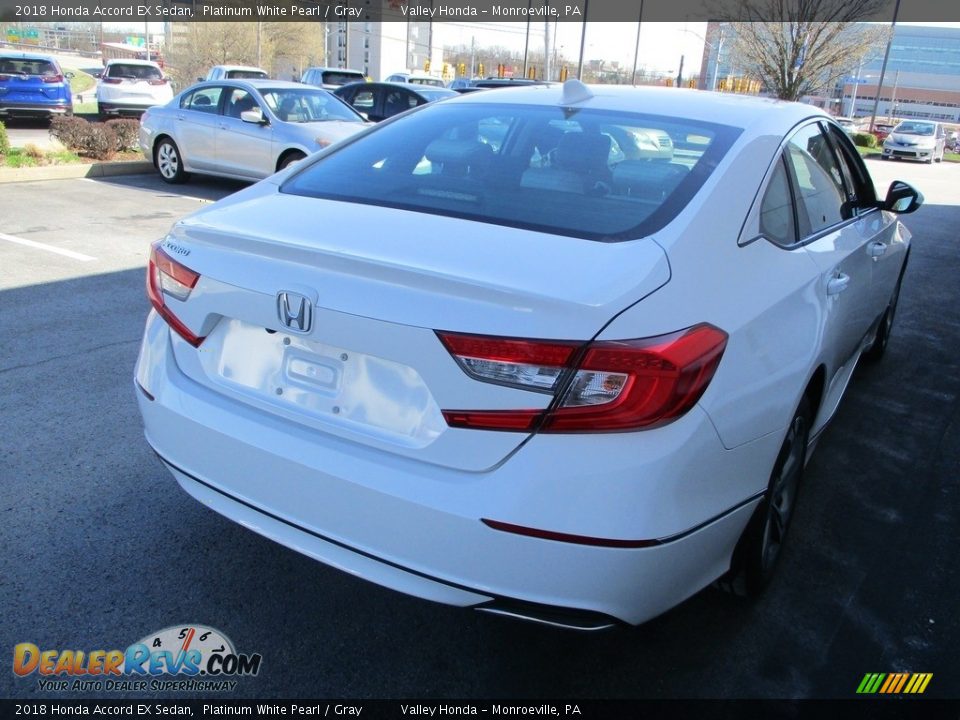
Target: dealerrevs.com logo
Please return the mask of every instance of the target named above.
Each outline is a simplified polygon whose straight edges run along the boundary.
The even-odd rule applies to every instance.
[[[13,672],[20,677],[38,676],[38,691],[187,691],[232,691],[237,687],[237,677],[258,675],[262,659],[261,654],[239,654],[230,639],[214,628],[195,624],[170,627],[149,635],[124,649],[102,650],[42,649],[36,644],[26,642],[15,645],[13,652]]]

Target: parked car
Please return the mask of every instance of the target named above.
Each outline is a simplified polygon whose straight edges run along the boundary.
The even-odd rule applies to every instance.
[[[348,105],[325,90],[306,87],[298,83],[270,80],[225,80],[197,84],[180,93],[165,106],[151,109],[142,118],[139,137],[141,152],[153,162],[163,180],[170,183],[183,182],[194,172],[248,180],[264,178],[320,149],[362,130],[367,123]]]
[[[183,219],[152,248],[147,277],[151,306],[134,379],[149,443],[183,488],[208,507],[288,547],[384,586],[440,602],[582,630],[647,621],[717,580],[751,595],[770,580],[789,533],[806,460],[834,413],[860,359],[879,360],[888,347],[912,237],[895,214],[916,210],[923,197],[898,181],[881,201],[851,139],[830,117],[809,105],[665,89],[568,83],[562,86],[476,93],[418,108]],[[670,158],[648,156],[634,139],[652,131],[684,140]]]
[[[873,133],[877,138],[878,141],[881,145],[895,125],[886,123],[875,123]]]
[[[198,81],[208,80],[207,81],[227,79],[269,79],[269,73],[259,67],[232,65],[218,65],[212,67],[205,78],[198,78]]]
[[[72,97],[69,83],[72,73],[64,73],[56,60],[51,56],[2,50],[0,54],[0,119],[15,116],[51,118],[56,115],[68,115],[73,113]]]
[[[415,107],[434,101],[459,96],[455,91],[429,86],[412,87],[408,84],[388,82],[382,83],[371,83],[361,82],[340,86],[333,93],[352,106],[365,118],[377,122]]]
[[[860,126],[860,122],[854,118],[840,116],[836,116],[834,119],[846,132],[852,136],[859,132]]]
[[[492,89],[509,87],[538,86],[556,85],[553,82],[520,78],[495,78],[478,79],[471,81],[471,88]]]
[[[131,59],[115,60],[108,60],[99,78],[96,89],[97,113],[102,117],[127,114],[140,116],[147,108],[168,103],[173,96],[172,86],[157,63],[150,61]]]
[[[916,160],[928,163],[941,162],[945,153],[946,135],[942,124],[938,122],[917,120],[907,120],[898,124],[884,140],[881,158],[885,160],[892,159],[907,159]]]
[[[424,85],[433,87],[444,88],[445,84],[442,79],[426,75],[420,75],[408,73],[396,73],[386,77],[385,82],[404,83],[419,85]]]
[[[331,90],[348,83],[365,81],[366,79],[363,73],[357,70],[325,67],[311,67],[304,72],[300,80],[302,83]]]

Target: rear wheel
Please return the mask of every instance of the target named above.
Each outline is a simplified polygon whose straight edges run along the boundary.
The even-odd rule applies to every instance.
[[[181,183],[187,180],[189,176],[183,169],[183,164],[179,149],[171,138],[163,138],[156,147],[155,154],[155,164],[162,179],[166,182],[173,184]]]
[[[756,509],[735,550],[730,572],[718,583],[725,589],[747,597],[754,597],[760,594],[772,577],[783,548],[794,512],[802,480],[812,419],[812,408],[808,398],[804,397],[791,420],[781,448],[775,462],[764,498]]]
[[[869,362],[878,362],[885,354],[892,330],[901,289],[903,274],[907,265],[902,269],[890,301],[880,321],[872,345],[862,355],[863,359]]]

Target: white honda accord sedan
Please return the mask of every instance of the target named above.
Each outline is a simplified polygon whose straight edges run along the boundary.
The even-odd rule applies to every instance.
[[[476,93],[408,112],[185,218],[151,248],[148,273],[149,315],[135,376],[147,440],[184,489],[211,509],[299,552],[384,586],[435,601],[580,629],[643,623],[716,581],[753,595],[767,584],[785,542],[809,452],[835,411],[859,360],[880,358],[888,344],[911,238],[896,216],[918,208],[923,196],[900,182],[878,201],[868,172],[844,130],[811,106],[695,91],[570,83]],[[645,150],[652,133],[670,154]]]

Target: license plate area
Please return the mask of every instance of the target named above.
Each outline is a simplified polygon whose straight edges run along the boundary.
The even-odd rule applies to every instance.
[[[199,360],[206,378],[228,394],[262,408],[267,408],[310,425],[327,424],[413,446],[423,446],[434,440],[445,427],[441,411],[416,370],[398,362],[300,336],[270,330],[237,320],[224,318],[199,349]]]

